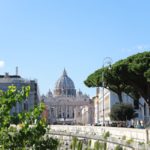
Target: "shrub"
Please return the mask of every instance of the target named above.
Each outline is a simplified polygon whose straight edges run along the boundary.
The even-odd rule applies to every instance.
[[[117,145],[114,150],[123,150],[123,148],[119,145]]]
[[[23,86],[21,90],[16,90],[18,89],[14,86],[9,86],[7,91],[5,92],[1,90],[0,91],[0,146],[4,149],[16,149],[18,150],[27,149],[31,148],[36,147],[37,150],[40,149],[51,149],[55,150],[57,148],[58,144],[58,140],[43,136],[46,134],[47,126],[45,118],[40,117],[45,107],[44,103],[40,103],[39,105],[34,107],[34,109],[29,111],[30,112],[23,112],[16,114],[13,116],[10,115],[11,108],[16,105],[17,102],[21,102],[27,99],[28,95],[29,97],[30,87],[28,86],[24,87]],[[11,125],[12,121],[19,125],[12,127]],[[35,122],[32,126],[30,124],[34,122]]]

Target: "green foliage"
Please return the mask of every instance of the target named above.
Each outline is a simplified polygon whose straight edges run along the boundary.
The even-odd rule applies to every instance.
[[[94,143],[94,150],[103,150],[104,148],[104,143],[99,143],[101,142],[97,141]]]
[[[52,138],[49,138],[48,135],[45,139],[44,137],[42,138],[38,141],[36,141],[38,142],[34,144],[33,149],[38,150],[42,150],[40,149],[44,150],[48,149],[57,150],[58,142],[58,141]]]
[[[78,140],[77,137],[73,137],[72,140],[70,147],[72,150],[75,150],[76,149]]]
[[[10,115],[10,111],[12,107],[16,105],[17,102],[21,102],[24,98],[25,100],[29,94],[30,88],[29,86],[25,87],[23,87],[21,91],[17,90],[15,86],[9,86],[7,91],[5,92],[1,90],[0,91],[0,125],[1,129],[3,127],[8,127],[10,124],[12,119]]]
[[[77,137],[73,137],[72,140],[70,147],[71,150],[82,150],[83,148],[83,141],[77,139]],[[87,150],[89,149],[90,150],[88,146],[86,149]]]
[[[107,150],[107,142],[101,143],[98,141],[97,140],[94,144],[94,150]],[[107,140],[108,137],[110,137],[110,135],[109,131],[105,132],[104,132],[102,136],[103,136],[104,140]]]
[[[124,136],[123,135],[122,140],[126,140],[126,136]]]
[[[96,141],[94,144],[94,150],[99,150],[99,141]]]
[[[11,122],[9,123],[14,124],[16,125],[20,123],[20,121],[17,113],[13,113],[13,115],[11,117]]]
[[[91,145],[92,141],[90,140],[88,140],[87,150],[90,150],[91,149]]]
[[[142,142],[139,142],[139,145],[144,145],[146,143]]]
[[[107,150],[107,142],[104,142],[104,150]]]
[[[109,137],[110,137],[110,135],[109,131],[103,133],[103,138],[106,139]]]
[[[0,144],[3,148],[4,149],[15,149],[19,150],[31,148],[39,149],[50,148],[56,149],[58,144],[58,141],[54,139],[47,137],[44,136],[46,132],[47,127],[45,119],[40,117],[45,107],[44,103],[41,103],[32,110],[28,112],[23,112],[16,114],[13,116],[10,115],[10,111],[12,107],[16,105],[17,102],[21,102],[24,100],[29,96],[30,88],[29,86],[24,87],[20,90],[17,90],[15,86],[9,86],[7,91],[6,92],[2,91],[0,91]],[[11,125],[11,123],[15,123],[17,125]]]
[[[102,73],[103,71],[104,75],[105,88],[109,88],[108,89],[113,91],[118,94],[118,99],[119,97],[120,102],[122,102],[122,97],[121,93],[123,92],[130,96],[135,100],[137,100],[141,97],[143,97],[148,104],[150,105],[150,53],[148,50],[147,52],[139,53],[131,56],[125,59],[119,61],[112,65],[111,71],[110,69],[109,71],[108,67],[102,68],[96,71],[92,74],[88,76],[88,78],[83,82],[89,87],[97,87],[102,86]]]
[[[123,150],[123,148],[119,145],[117,145],[114,150]]]
[[[117,104],[113,105],[110,113],[110,117],[112,120],[119,121],[126,121],[126,119],[129,120],[133,118],[134,118],[134,114],[135,112],[133,107],[131,106],[133,105],[128,104],[120,103],[122,104]]]
[[[82,150],[83,145],[82,141],[78,141],[77,146],[77,150]]]
[[[129,139],[125,142],[128,144],[130,144],[134,142],[135,141],[131,138],[132,139]]]

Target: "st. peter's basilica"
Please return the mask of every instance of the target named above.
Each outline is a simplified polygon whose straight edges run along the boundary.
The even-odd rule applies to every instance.
[[[94,108],[93,103],[90,98],[90,97],[85,94],[81,94],[83,93],[80,91],[77,92],[75,88],[74,82],[71,79],[67,74],[66,70],[64,69],[63,73],[59,79],[57,80],[53,94],[50,90],[46,96],[42,96],[42,98],[44,101],[46,105],[47,109],[47,115],[48,123],[53,124],[91,124],[93,123],[94,113]]]

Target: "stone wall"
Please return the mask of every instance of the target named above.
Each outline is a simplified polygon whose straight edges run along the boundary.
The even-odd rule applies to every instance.
[[[125,128],[108,127],[92,126],[77,126],[61,125],[51,125],[50,128],[52,131],[59,131],[75,133],[94,135],[101,135],[105,132],[109,131],[110,135],[110,136],[120,138],[120,139],[124,137],[127,139],[133,139],[134,141],[138,141],[148,143],[150,139],[150,130],[144,129]]]

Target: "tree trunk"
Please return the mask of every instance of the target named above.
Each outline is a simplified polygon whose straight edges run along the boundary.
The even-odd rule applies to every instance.
[[[122,93],[118,93],[118,98],[120,103],[124,102],[123,101],[122,97]]]

